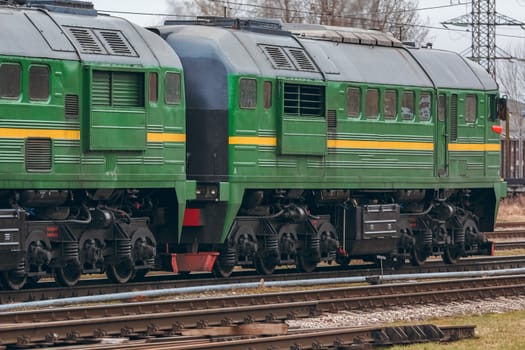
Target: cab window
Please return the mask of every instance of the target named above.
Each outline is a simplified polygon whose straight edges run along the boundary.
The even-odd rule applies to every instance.
[[[397,114],[397,94],[395,90],[386,90],[384,96],[384,108],[383,113],[384,119],[395,119]]]
[[[414,116],[414,92],[410,91],[406,91],[403,93],[402,102],[402,119],[405,120],[412,120]]]
[[[181,101],[181,77],[179,73],[167,72],[165,79],[165,102],[168,104],[179,104]]]
[[[366,111],[365,109],[367,119],[376,119],[378,118],[379,110],[379,91],[376,89],[368,89],[366,93]]]
[[[472,123],[476,121],[477,107],[477,96],[475,95],[467,95],[465,101],[465,120],[466,122],[470,122]]]
[[[19,98],[21,91],[21,65],[17,64],[10,63],[0,64],[0,98],[15,99]]]
[[[257,81],[254,79],[243,78],[240,80],[239,91],[239,107],[245,109],[255,109],[257,105]]]
[[[264,108],[267,109],[271,108],[272,106],[272,82],[268,81],[264,81]]]
[[[360,89],[358,88],[348,88],[347,93],[347,116],[353,118],[358,118],[360,115]]]
[[[41,101],[45,101],[49,99],[50,93],[50,71],[49,67],[45,66],[37,66],[35,65],[30,67],[29,72],[29,96],[30,100]]]
[[[431,118],[431,109],[432,103],[431,105],[432,100],[431,95],[429,92],[423,92],[420,94],[419,101],[419,120],[422,121],[429,121]]]

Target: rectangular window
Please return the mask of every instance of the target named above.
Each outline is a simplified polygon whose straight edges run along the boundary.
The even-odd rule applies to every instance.
[[[31,66],[29,70],[29,99],[37,101],[45,101],[49,99],[50,93],[50,72],[49,67],[45,66]]]
[[[20,95],[21,89],[21,66],[18,64],[7,63],[0,65],[0,97],[3,98],[14,99],[18,99]]]
[[[467,95],[465,101],[465,120],[466,122],[470,122],[472,123],[476,121],[477,109],[477,96],[475,95]]]
[[[347,91],[347,116],[350,117],[355,118],[359,118],[360,116],[360,89],[358,88],[348,88]]]
[[[264,84],[264,108],[267,109],[271,108],[272,106],[272,82],[268,81],[265,81]]]
[[[149,101],[154,103],[158,102],[158,74],[156,73],[150,73],[149,76]]]
[[[397,114],[397,94],[395,90],[387,90],[386,92],[385,90],[384,101],[384,108],[383,112],[385,120],[386,119],[395,119]]]
[[[428,92],[423,92],[420,94],[419,103],[419,120],[422,121],[430,121],[431,117],[431,113],[432,99],[431,94]]]
[[[414,92],[410,91],[407,91],[403,93],[402,102],[402,119],[405,120],[412,120],[414,117]]]
[[[376,119],[378,118],[379,110],[379,91],[376,89],[368,89],[366,93],[366,107],[365,112],[367,120],[368,119]]]
[[[447,106],[446,99],[446,95],[442,94],[439,95],[438,112],[438,118],[440,122],[444,122],[446,119],[446,110]]]
[[[290,115],[309,117],[325,117],[324,92],[324,86],[314,85],[307,85],[286,83],[284,86],[284,113]]]
[[[179,73],[167,72],[165,79],[165,102],[168,104],[181,104],[181,76]]]
[[[254,79],[244,78],[240,79],[239,92],[239,107],[246,109],[255,109],[257,105],[257,81]]]
[[[113,71],[93,71],[92,102],[92,106],[109,107],[144,107],[144,73]]]

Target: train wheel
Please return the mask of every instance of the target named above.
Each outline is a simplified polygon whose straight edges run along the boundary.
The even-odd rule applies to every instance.
[[[30,276],[32,277],[27,277],[26,282],[26,286],[32,288],[36,288],[41,277],[39,276]]]
[[[274,261],[275,260],[273,257],[267,256],[268,255],[260,252],[257,252],[254,257],[254,261],[255,267],[258,273],[262,275],[268,275],[272,274],[275,269],[276,265]]]
[[[315,260],[309,257],[307,257],[299,253],[296,259],[296,266],[298,271],[300,272],[309,273],[315,270],[317,266],[317,260]]]
[[[3,271],[5,272],[0,272],[0,283],[4,289],[14,290],[18,290],[22,288],[26,283],[27,279],[26,275],[21,275],[15,271]]]
[[[414,266],[420,266],[424,265],[426,258],[426,257],[416,246],[411,253],[410,260],[411,264]]]
[[[132,278],[130,278],[134,281],[142,281],[144,280],[146,275],[149,273],[150,269],[136,269],[133,274]]]
[[[133,276],[135,272],[133,265],[133,263],[130,258],[125,258],[115,265],[111,265],[107,266],[106,274],[109,279],[113,282],[123,284],[128,282]]]
[[[226,278],[230,277],[234,269],[234,265],[229,264],[225,265],[223,262],[223,260],[219,258],[217,258],[213,266],[213,274],[217,277],[222,278]]]
[[[76,285],[80,279],[82,273],[81,268],[80,262],[76,259],[72,259],[67,261],[65,265],[61,267],[55,269],[55,279],[57,283],[61,286],[66,287],[72,287]]]
[[[455,264],[459,261],[460,257],[460,255],[454,247],[450,245],[447,245],[442,256],[443,261],[447,264]]]

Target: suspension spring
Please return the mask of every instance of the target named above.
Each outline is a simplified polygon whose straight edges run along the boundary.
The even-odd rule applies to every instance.
[[[65,241],[63,242],[62,243],[62,255],[65,260],[76,259],[78,259],[79,253],[79,243],[76,241]]]
[[[455,230],[455,243],[459,245],[464,245],[465,241],[465,230],[464,228],[460,228],[460,229]]]
[[[220,256],[221,262],[223,266],[234,266],[236,262],[236,250],[229,247],[222,251]]]
[[[276,236],[267,236],[265,242],[265,249],[268,251],[278,251],[279,244],[278,237]]]
[[[117,257],[126,257],[131,256],[132,247],[131,246],[131,241],[127,239],[121,239],[115,241],[115,247],[116,251],[115,252]]]
[[[428,229],[425,229],[423,232],[423,244],[426,246],[431,246],[432,244],[433,239],[433,235],[432,230]]]
[[[19,260],[16,268],[15,273],[17,275],[23,276],[25,273],[25,258],[24,260],[23,258]]]
[[[317,250],[317,252],[320,248],[320,239],[318,235],[313,235],[315,236],[309,236],[308,239],[308,248],[312,249],[313,250]]]

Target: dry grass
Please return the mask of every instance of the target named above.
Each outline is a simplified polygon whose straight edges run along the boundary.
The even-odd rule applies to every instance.
[[[497,221],[503,222],[508,221],[525,221],[525,195],[519,195],[510,197],[503,199],[500,205],[497,218]]]
[[[517,311],[500,314],[489,314],[481,316],[466,316],[454,318],[448,318],[437,320],[429,320],[428,323],[439,325],[476,325],[477,338],[464,340],[451,343],[433,343],[419,344],[408,346],[396,346],[388,349],[395,350],[469,350],[475,349],[492,350],[525,350],[525,311]],[[419,325],[424,322],[418,322]]]

